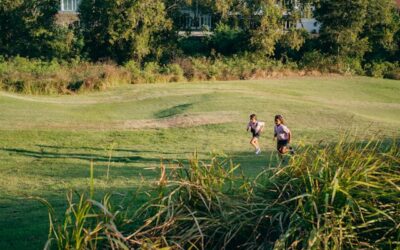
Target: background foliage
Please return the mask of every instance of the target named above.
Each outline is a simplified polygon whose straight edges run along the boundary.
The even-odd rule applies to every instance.
[[[102,62],[111,60],[121,65],[133,60],[141,70],[149,62],[161,65],[174,64],[188,56],[207,57],[210,62],[216,58],[238,56],[253,54],[266,61],[277,60],[285,64],[294,62],[306,67],[329,72],[367,74],[373,76],[387,76],[398,67],[379,67],[387,62],[391,65],[399,65],[400,24],[399,11],[393,0],[368,1],[364,0],[349,1],[307,0],[296,1],[300,4],[296,5],[291,1],[261,0],[251,1],[228,0],[224,1],[158,0],[154,1],[134,0],[98,0],[82,0],[79,11],[80,21],[67,25],[57,25],[55,21],[58,14],[59,0],[17,1],[2,0],[0,8],[0,54],[5,58],[19,56],[45,60]],[[213,21],[212,33],[203,37],[185,37],[177,34],[185,28],[180,10],[186,8],[211,13]],[[301,17],[314,16],[321,25],[320,34],[312,34],[296,27]]]

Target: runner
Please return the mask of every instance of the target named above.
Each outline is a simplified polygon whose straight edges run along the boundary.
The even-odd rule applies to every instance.
[[[265,124],[264,122],[257,121],[257,117],[256,114],[252,114],[251,116],[250,114],[250,121],[247,126],[247,131],[251,130],[252,136],[250,143],[255,149],[256,151],[254,152],[258,155],[261,151],[259,144],[259,139],[260,135],[264,128]]]
[[[289,145],[290,142],[292,137],[292,134],[289,128],[285,125],[285,121],[282,115],[276,115],[274,121],[275,119],[274,136],[274,140],[277,139],[277,149],[282,160],[283,155],[289,152],[294,155],[294,150]]]

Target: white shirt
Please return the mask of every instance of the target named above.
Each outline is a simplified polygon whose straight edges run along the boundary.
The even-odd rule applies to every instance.
[[[258,121],[254,123],[251,120],[248,124],[247,128],[249,129],[249,128],[253,129],[257,134],[265,125],[265,123],[260,121]]]
[[[288,140],[289,138],[290,131],[286,125],[280,124],[281,125],[276,125],[274,128],[274,134],[277,138],[279,140]]]

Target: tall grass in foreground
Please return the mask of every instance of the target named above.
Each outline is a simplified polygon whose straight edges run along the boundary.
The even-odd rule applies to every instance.
[[[331,145],[307,147],[300,149],[298,154],[290,159],[288,164],[268,167],[252,180],[238,173],[239,167],[225,158],[214,157],[207,163],[198,161],[195,156],[190,162],[188,166],[178,165],[163,173],[156,188],[150,191],[152,198],[133,214],[121,207],[116,211],[112,209],[108,196],[100,203],[90,200],[84,200],[80,194],[77,204],[69,198],[69,206],[64,224],[55,223],[54,216],[50,216],[52,232],[50,237],[63,244],[57,244],[58,249],[93,249],[100,248],[125,249],[129,248],[150,249],[225,249],[341,249],[358,248],[395,249],[400,247],[400,156],[399,141],[390,142],[374,141],[363,143],[342,141]]]

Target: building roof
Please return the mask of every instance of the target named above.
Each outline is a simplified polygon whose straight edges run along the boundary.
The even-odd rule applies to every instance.
[[[396,0],[397,6],[399,9],[400,7],[400,0]]]

